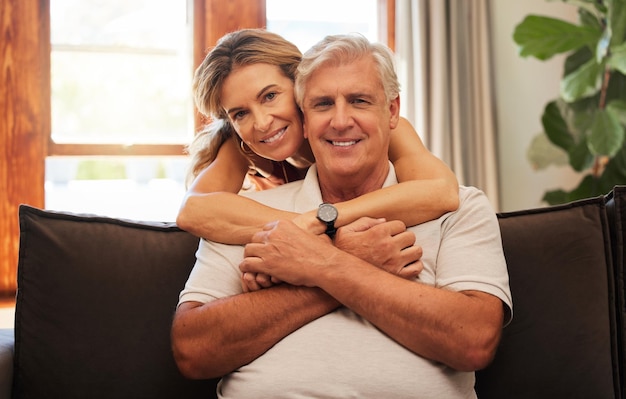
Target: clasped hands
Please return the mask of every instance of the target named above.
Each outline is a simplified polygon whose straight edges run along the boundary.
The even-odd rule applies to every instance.
[[[337,266],[338,261],[337,256],[343,251],[361,259],[383,270],[409,280],[415,279],[424,268],[421,262],[422,248],[415,245],[415,235],[407,229],[403,222],[365,217],[338,229],[333,243],[325,234],[315,235],[300,228],[292,222],[283,220],[271,222],[253,236],[252,241],[244,248],[244,258],[239,267],[242,272],[242,286],[244,293],[270,287],[283,282],[298,286],[317,287],[316,281],[322,272]]]

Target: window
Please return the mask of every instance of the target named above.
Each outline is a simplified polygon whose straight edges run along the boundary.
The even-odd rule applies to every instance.
[[[383,30],[378,21],[378,0],[317,0],[313,2],[297,2],[289,0],[266,0],[267,24],[267,29],[277,33],[296,44],[301,51],[305,51],[325,36],[331,34],[358,32],[366,36],[371,41],[381,41],[386,43],[386,37],[380,36]]]
[[[123,144],[152,143],[186,143],[191,138],[193,119],[189,89],[192,65],[191,30],[184,1],[112,0],[90,2],[82,0],[51,0],[52,140],[57,143],[119,143]]]
[[[200,5],[199,17],[207,10],[227,13],[230,6],[217,1],[197,0],[178,1],[164,0],[50,0],[51,24],[51,42],[52,130],[46,167],[45,208],[145,220],[174,221],[185,190],[184,180],[188,159],[183,155],[184,145],[190,142],[194,131],[194,111],[191,96],[191,81],[193,69],[194,37],[198,40],[197,29],[209,29],[205,26],[193,27],[193,7]],[[289,0],[265,0],[267,28],[282,35],[304,51],[327,34],[361,32],[371,39],[386,42],[387,33],[378,11],[382,0],[317,0],[313,2],[296,2]],[[253,12],[252,0],[240,3],[235,16],[211,16],[220,22]],[[234,26],[243,26],[236,20]]]
[[[186,160],[182,147],[192,139],[194,125],[193,105],[190,92],[192,72],[192,32],[188,7],[185,1],[119,0],[51,0],[51,61],[52,111],[51,156],[46,161],[46,208],[155,220],[174,220],[184,189],[183,179]],[[115,153],[135,152],[142,147],[143,156],[111,156]]]

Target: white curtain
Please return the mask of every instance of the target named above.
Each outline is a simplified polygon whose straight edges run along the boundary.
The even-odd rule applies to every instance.
[[[437,156],[446,162],[456,174],[461,184],[474,186],[484,191],[495,208],[499,208],[499,194],[497,165],[494,100],[491,73],[489,14],[488,0],[396,0],[396,48],[398,71],[401,84],[401,113],[415,126],[426,146]]]

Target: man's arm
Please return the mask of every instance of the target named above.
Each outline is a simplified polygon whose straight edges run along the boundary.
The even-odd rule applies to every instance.
[[[474,371],[485,367],[492,359],[499,341],[503,320],[503,307],[500,299],[492,295],[476,291],[455,292],[397,278],[372,267],[357,259],[351,259],[343,254],[337,254],[344,259],[338,261],[348,265],[341,273],[332,270],[328,267],[320,270],[319,286],[344,305],[366,319],[400,343],[421,356],[441,362],[457,370],[464,371]]]
[[[330,312],[339,306],[338,302],[318,288],[297,287],[284,284],[267,289],[223,298],[203,304],[198,302],[184,302],[177,308],[172,327],[172,343],[175,360],[182,374],[189,378],[204,379],[222,376],[254,360],[287,335],[304,325]]]
[[[336,248],[326,242],[318,240],[304,240],[297,228],[291,224],[280,222],[255,236],[254,242],[246,246],[246,258],[239,268],[245,272],[259,272],[268,274],[295,285],[320,287],[340,302],[371,322],[397,341],[419,355],[445,364],[457,370],[475,370],[484,367],[491,361],[500,338],[503,321],[503,305],[500,299],[484,292],[472,291],[457,292],[399,278]],[[458,236],[441,244],[448,247],[447,252],[457,252],[455,259],[444,260],[440,258],[439,262],[471,262],[470,256],[482,257],[480,244],[464,238],[462,231],[468,226],[448,234]],[[489,233],[495,227],[490,220],[484,233]],[[493,239],[492,235],[486,234],[484,241]],[[467,249],[476,244],[475,250]]]
[[[290,333],[337,308],[340,304],[329,295],[318,288],[297,287],[289,284],[282,284],[261,290],[253,278],[248,293],[228,296],[208,303],[186,302],[179,305],[172,326],[172,342],[175,359],[182,373],[189,378],[210,378],[224,375],[254,360]],[[406,279],[415,279],[422,269],[421,248],[412,246],[415,240],[414,234],[407,231],[402,222],[390,222],[364,218],[345,227],[337,237],[346,250]],[[305,239],[331,243],[327,236],[315,236],[293,226],[304,233]],[[206,265],[210,268],[218,265]]]

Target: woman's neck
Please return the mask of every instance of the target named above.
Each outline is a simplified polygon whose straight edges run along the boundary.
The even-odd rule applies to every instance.
[[[308,140],[304,140],[301,146],[295,154],[285,160],[298,169],[305,169],[315,162],[315,159],[311,150]]]

